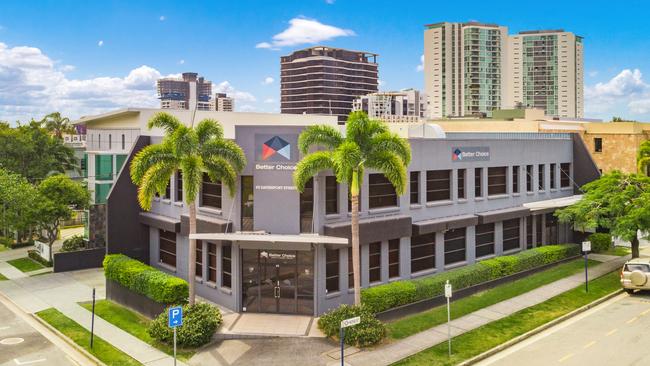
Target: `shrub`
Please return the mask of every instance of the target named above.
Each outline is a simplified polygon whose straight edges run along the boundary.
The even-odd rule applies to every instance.
[[[68,252],[77,251],[85,248],[85,242],[83,237],[78,235],[69,238],[64,241],[61,250],[63,252]]]
[[[12,246],[13,242],[13,240],[9,238],[0,236],[0,244],[5,246],[8,247],[8,248]]]
[[[121,254],[112,254],[105,257],[103,264],[105,275],[107,279],[114,281],[135,292],[143,295],[159,303],[166,304],[181,304],[186,303],[189,295],[188,284],[185,280],[165,273],[150,266]]]
[[[52,262],[41,257],[41,256],[37,250],[28,250],[28,257],[42,264],[47,267],[52,267]]]
[[[610,234],[606,233],[594,233],[589,235],[588,239],[591,243],[591,248],[593,253],[598,253],[606,251],[610,249],[612,244],[612,238]]]
[[[363,289],[361,294],[363,303],[369,311],[376,313],[400,306],[443,295],[445,282],[449,280],[454,289],[461,289],[499,278],[559,261],[563,259],[578,255],[580,248],[574,244],[565,244],[563,245],[551,245],[534,248],[513,255],[491,258],[477,263],[419,279],[398,281]]]
[[[359,306],[341,305],[340,307],[322,315],[318,321],[318,327],[324,332],[326,336],[337,339],[339,336],[340,324],[342,320],[358,316],[361,316],[361,323],[357,325],[346,328],[344,340],[346,344],[358,347],[365,347],[377,344],[383,340],[386,334],[385,326],[376,318],[370,309],[363,305]]]
[[[206,303],[196,303],[194,306],[187,305],[183,306],[183,325],[177,328],[177,344],[183,347],[199,347],[210,342],[213,335],[222,322],[222,316],[220,312],[217,308]],[[149,335],[155,339],[168,344],[173,344],[173,329],[168,327],[168,311],[165,311],[152,321],[148,329]]]

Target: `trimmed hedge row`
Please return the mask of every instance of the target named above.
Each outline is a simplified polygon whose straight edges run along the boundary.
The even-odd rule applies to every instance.
[[[114,281],[135,292],[143,295],[159,303],[166,304],[182,304],[186,303],[189,295],[189,290],[188,283],[182,279],[165,273],[141,262],[121,254],[114,254],[106,256],[103,262],[104,271],[107,279]]]
[[[544,246],[523,251],[517,254],[492,258],[477,263],[419,279],[397,281],[365,289],[361,291],[362,303],[375,313],[381,312],[396,307],[435,297],[443,294],[445,281],[449,280],[454,289],[461,289],[548,264],[579,254],[580,250],[579,246],[574,244]]]
[[[338,340],[341,321],[347,319],[358,316],[361,318],[361,324],[346,328],[344,341],[346,344],[358,347],[367,347],[377,344],[383,340],[386,334],[386,330],[385,326],[382,322],[375,318],[374,314],[364,305],[358,306],[344,305],[339,307],[324,314],[318,319],[318,326],[323,332],[328,337]]]

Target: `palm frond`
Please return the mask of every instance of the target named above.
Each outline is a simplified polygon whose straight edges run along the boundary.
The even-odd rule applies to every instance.
[[[328,125],[314,125],[306,128],[300,135],[298,141],[298,146],[301,153],[306,154],[308,153],[310,148],[316,146],[321,146],[330,149],[334,149],[343,142],[343,137],[340,132],[333,127]]]
[[[172,176],[176,170],[174,166],[165,164],[154,164],[146,171],[139,185],[138,192],[138,201],[141,207],[145,210],[149,210],[151,207],[151,203],[155,193],[161,194],[165,192],[167,186]]]
[[[211,181],[215,182],[219,181],[228,188],[230,197],[234,197],[237,187],[237,172],[228,161],[218,156],[213,156],[208,159],[203,160],[204,169],[205,169]]]
[[[321,171],[325,170],[332,169],[336,172],[335,165],[333,159],[333,153],[330,151],[317,151],[304,156],[303,158],[297,165],[293,175],[294,184],[299,192],[303,192],[306,184],[310,179]]]
[[[209,160],[210,157],[215,156],[222,158],[229,162],[237,172],[241,172],[245,168],[247,161],[245,154],[239,145],[237,145],[234,141],[222,139],[213,139],[206,142],[201,148],[201,155],[204,160]]]
[[[167,136],[173,134],[182,124],[177,118],[173,116],[168,113],[163,112],[159,112],[154,115],[148,122],[148,128],[151,129],[155,127],[162,128],[165,132]]]
[[[397,134],[389,132],[384,132],[373,137],[372,137],[370,145],[372,149],[371,153],[376,152],[387,151],[395,153],[402,161],[404,165],[409,166],[411,159],[411,147],[407,140],[400,137]]]
[[[183,192],[185,194],[184,201],[188,204],[194,203],[202,183],[203,163],[201,158],[195,155],[190,155],[183,158],[180,163],[180,167],[182,171]]]
[[[133,159],[130,166],[130,174],[132,182],[137,185],[140,185],[146,172],[154,165],[159,164],[164,164],[176,167],[177,163],[176,159],[168,147],[163,144],[158,144],[154,145],[148,145],[138,152]]]
[[[200,144],[205,143],[211,139],[222,139],[224,135],[223,127],[221,125],[218,121],[211,119],[202,119],[198,124],[195,129]]]
[[[381,152],[377,152],[366,161],[365,166],[369,168],[374,169],[382,173],[391,183],[394,187],[397,194],[400,195],[404,194],[406,190],[407,180],[407,173],[406,168],[401,159],[397,154],[389,151],[383,151]]]
[[[354,141],[346,140],[334,151],[333,158],[335,166],[339,169],[346,171],[350,169],[355,169],[362,164],[364,157],[362,152],[360,148]]]
[[[187,156],[195,154],[198,148],[198,138],[196,133],[193,129],[183,125],[181,125],[176,129],[174,133],[169,136],[165,138],[172,147],[173,153],[177,156]]]

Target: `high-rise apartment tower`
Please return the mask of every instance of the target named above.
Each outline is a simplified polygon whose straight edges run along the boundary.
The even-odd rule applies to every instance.
[[[212,82],[206,80],[202,77],[198,77],[197,73],[187,72],[182,74],[182,78],[162,78],[157,81],[157,88],[158,96],[161,101],[161,109],[186,109],[211,110],[210,102],[212,91]]]

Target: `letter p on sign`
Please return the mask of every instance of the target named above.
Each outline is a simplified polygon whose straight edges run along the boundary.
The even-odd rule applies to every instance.
[[[169,318],[168,322],[168,326],[171,328],[175,327],[180,326],[183,324],[183,318],[182,307],[178,306],[179,307],[173,307],[169,308],[168,317]]]

